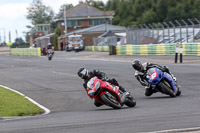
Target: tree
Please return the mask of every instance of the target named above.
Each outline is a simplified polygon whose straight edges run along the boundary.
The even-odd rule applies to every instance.
[[[102,6],[104,8],[103,11],[105,8],[105,6],[103,2],[101,1],[93,1],[92,4],[92,6],[101,10],[102,10]]]
[[[66,12],[68,10],[74,7],[73,6],[72,4],[66,4],[68,3],[61,5],[59,11],[59,13],[55,16],[61,17],[62,17],[62,16],[64,12],[64,7]]]
[[[42,0],[33,0],[33,2],[30,6],[30,7],[27,8],[28,12],[27,19],[31,20],[31,23],[34,25],[39,24],[50,23],[52,21],[54,14],[52,9],[50,9],[52,8],[44,5],[43,6]]]
[[[55,32],[54,39],[54,46],[55,50],[58,50],[58,38],[61,34],[61,29],[58,27],[56,28],[54,34]]]
[[[26,48],[30,46],[28,43],[24,43],[26,42],[20,37],[18,38],[16,38],[14,44],[13,42],[11,48]]]
[[[159,0],[156,4],[157,11],[156,14],[158,17],[158,21],[160,22],[164,21],[165,17],[166,18],[168,11],[168,5],[167,0]]]
[[[157,21],[157,17],[155,13],[151,8],[150,10],[148,10],[144,13],[143,14],[142,19],[143,17],[142,22],[143,23],[149,23],[156,22]]]

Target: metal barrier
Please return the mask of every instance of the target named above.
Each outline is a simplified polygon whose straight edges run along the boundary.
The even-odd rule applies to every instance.
[[[196,17],[195,19],[179,20],[180,21],[177,20],[173,22],[172,21],[160,23],[145,24],[141,24],[133,27],[128,27],[126,37],[127,35],[127,43],[130,44],[138,45],[145,44],[161,44],[178,43],[182,43],[180,44],[187,43],[196,43],[200,42],[200,22]]]
[[[10,47],[5,46],[1,47],[3,46],[0,46],[0,54],[10,54]]]
[[[117,44],[117,40],[118,38],[114,36],[115,37],[104,37],[98,38],[98,37],[93,39],[94,46],[116,46]]]

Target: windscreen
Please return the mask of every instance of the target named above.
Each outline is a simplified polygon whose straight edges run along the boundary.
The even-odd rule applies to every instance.
[[[149,76],[154,72],[156,71],[155,68],[150,68],[149,70],[148,68],[147,75]]]
[[[94,84],[94,78],[92,78],[88,81],[87,86],[90,90],[93,86]]]
[[[76,43],[81,43],[82,37],[69,37],[69,42]]]

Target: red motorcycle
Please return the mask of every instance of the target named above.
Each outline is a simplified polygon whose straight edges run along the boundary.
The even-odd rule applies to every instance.
[[[124,105],[121,102],[119,94],[120,96],[123,92],[118,88],[120,87],[113,85],[108,82],[104,81],[101,80],[96,77],[94,77],[90,79],[87,84],[88,95],[92,98],[93,98],[98,102],[111,107],[115,109],[119,109]],[[128,106],[129,107],[134,107],[136,104],[136,100],[132,97],[134,96],[129,95],[128,96],[125,101],[124,104]]]

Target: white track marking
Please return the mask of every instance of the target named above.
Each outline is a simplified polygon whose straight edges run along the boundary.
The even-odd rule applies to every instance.
[[[68,73],[64,73],[60,72],[52,71],[52,73],[57,74],[70,76],[76,77],[77,75],[70,74]]]
[[[45,111],[46,112],[41,115],[45,115],[50,113],[50,110],[47,108],[38,103],[32,99],[26,96],[22,93],[20,92],[5,86],[1,85],[0,86],[1,87],[2,87],[14,92],[24,97],[34,104],[36,105]]]
[[[148,132],[144,132],[147,133],[172,133],[176,132],[178,132],[176,133],[181,132],[193,133],[198,132],[199,133],[200,131],[200,127],[193,127],[195,128],[190,128],[176,129],[164,130],[160,131]]]

